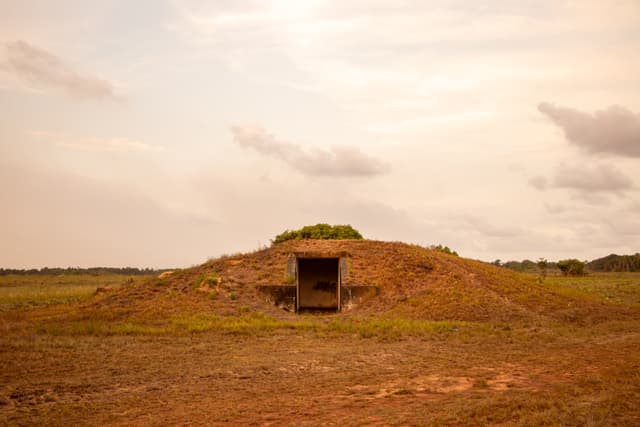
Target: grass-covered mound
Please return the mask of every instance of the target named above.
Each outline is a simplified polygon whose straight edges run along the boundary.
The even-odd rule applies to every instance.
[[[591,295],[567,292],[551,284],[539,283],[535,278],[480,262],[405,243],[362,240],[290,240],[250,253],[221,257],[194,268],[177,271],[170,275],[152,280],[143,285],[130,286],[96,298],[78,312],[92,316],[99,313],[112,319],[138,319],[143,320],[190,315],[236,316],[240,313],[264,313],[276,319],[300,319],[297,315],[275,307],[256,289],[260,285],[287,285],[285,266],[289,253],[303,251],[347,251],[351,256],[345,285],[372,285],[380,287],[380,295],[334,316],[345,319],[353,319],[370,316],[431,321],[461,321],[499,323],[516,321],[537,322],[545,319],[587,323],[600,319],[633,315],[631,308],[613,304]]]

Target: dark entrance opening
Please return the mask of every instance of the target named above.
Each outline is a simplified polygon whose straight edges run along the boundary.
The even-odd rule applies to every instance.
[[[339,258],[297,258],[297,286],[296,292],[297,310],[311,309],[312,310],[340,310],[340,289],[341,285],[340,274],[340,262]]]

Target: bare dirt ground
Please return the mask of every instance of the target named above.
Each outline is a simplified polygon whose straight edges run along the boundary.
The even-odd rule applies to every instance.
[[[638,425],[640,421],[640,333],[627,326],[618,332],[580,331],[572,335],[554,338],[531,330],[497,336],[436,338],[432,337],[406,337],[390,341],[344,334],[323,335],[319,333],[281,330],[270,334],[233,334],[214,332],[176,336],[62,336],[13,334],[0,338],[0,425],[168,425],[469,425],[489,424],[526,425]]]

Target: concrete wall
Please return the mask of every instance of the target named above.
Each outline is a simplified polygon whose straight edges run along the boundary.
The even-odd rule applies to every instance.
[[[260,285],[257,288],[271,303],[287,311],[295,311],[296,285]],[[351,309],[365,302],[369,299],[379,294],[379,288],[372,286],[341,286],[341,307],[343,311]]]
[[[287,260],[286,277],[290,277],[295,278],[297,273],[297,259],[295,255],[294,254],[290,254]]]
[[[339,258],[298,258],[298,264],[297,269],[298,279],[299,299],[298,303],[300,308],[325,309],[338,309],[339,305],[338,298]]]
[[[295,302],[296,296],[296,285],[291,285],[287,286],[281,285],[261,285],[256,287],[271,303],[287,311],[296,311],[296,306]]]
[[[374,286],[341,286],[341,308],[343,311],[347,311],[373,297],[377,296],[380,292],[378,287]]]

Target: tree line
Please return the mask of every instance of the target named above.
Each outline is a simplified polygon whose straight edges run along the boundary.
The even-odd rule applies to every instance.
[[[628,272],[636,272],[640,271],[640,252],[633,255],[619,255],[613,254],[591,261],[588,265],[589,269],[593,271],[605,271]]]
[[[0,268],[0,276],[13,275],[99,275],[103,275],[114,274],[136,276],[149,275],[156,275],[168,269],[137,268],[133,267],[98,267],[84,268],[76,267],[56,268],[45,267],[38,269],[18,269]]]
[[[548,261],[542,257],[537,261],[530,260],[501,262],[501,260],[495,260],[492,264],[519,272],[538,273],[542,271],[555,270],[559,270],[564,275],[581,275],[587,272],[640,272],[640,252],[633,255],[621,255],[611,254],[607,256],[590,261],[581,261],[575,258],[562,260],[555,262]]]

